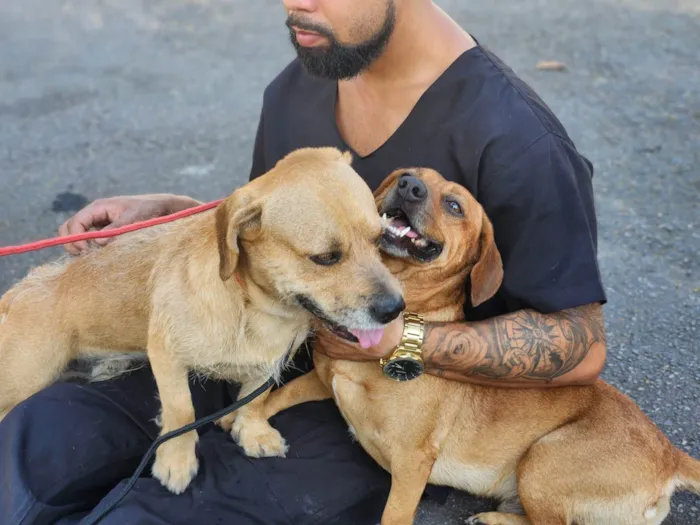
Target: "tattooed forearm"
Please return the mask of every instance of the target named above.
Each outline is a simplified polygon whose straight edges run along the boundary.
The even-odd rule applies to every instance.
[[[428,323],[424,347],[424,359],[428,371],[437,375],[457,379],[469,377],[494,381],[549,382],[575,369],[586,357],[595,344],[605,344],[605,333],[601,305],[594,304],[546,315],[530,310],[525,310],[483,321],[468,324],[458,323]]]

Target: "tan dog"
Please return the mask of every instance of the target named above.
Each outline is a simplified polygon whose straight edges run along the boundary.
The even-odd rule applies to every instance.
[[[351,156],[332,148],[296,150],[278,163],[274,169],[232,193],[216,210],[120,237],[105,247],[64,263],[39,266],[0,299],[0,419],[18,403],[51,383],[72,359],[85,355],[108,355],[112,352],[148,352],[162,406],[162,434],[195,421],[188,381],[188,371],[242,383],[241,397],[247,395],[272,375],[278,375],[290,350],[294,352],[307,336],[313,315],[360,330],[374,330],[398,316],[405,306],[399,284],[381,262],[377,242],[383,229],[371,191],[350,165]],[[284,456],[287,444],[262,416],[259,407],[264,395],[239,410],[236,418],[228,417],[221,422],[250,456]],[[152,473],[175,494],[184,491],[199,468],[195,450],[197,433],[193,431],[160,445]]]
[[[355,436],[367,452],[392,475],[392,486],[382,519],[382,525],[411,525],[426,483],[444,485],[501,501],[499,511],[472,517],[468,523],[494,525],[659,525],[668,514],[671,495],[679,487],[700,493],[700,463],[674,447],[631,400],[601,380],[591,387],[569,387],[545,390],[492,388],[452,381],[425,374],[412,381],[396,382],[384,376],[378,363],[333,360],[314,351],[315,369],[269,395],[265,410],[268,417],[294,404],[333,397]],[[423,181],[428,197],[418,206],[397,205],[396,190],[401,171],[391,175],[376,193],[379,212],[402,208],[384,239],[385,263],[403,284],[408,310],[424,314],[429,321],[455,321],[463,318],[465,277],[471,275],[473,305],[484,301],[494,294],[502,279],[501,259],[494,242],[492,225],[477,201],[461,186],[445,181],[439,174],[426,170],[403,170]],[[409,239],[395,236],[396,225],[402,228],[408,223],[419,236]],[[464,214],[455,213],[454,201]]]

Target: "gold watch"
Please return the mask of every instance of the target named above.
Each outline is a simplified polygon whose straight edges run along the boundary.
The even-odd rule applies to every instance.
[[[380,364],[386,376],[397,381],[406,381],[414,379],[423,373],[424,367],[422,356],[422,346],[424,338],[424,318],[419,314],[404,312],[404,329],[401,342],[389,357],[380,359]]]

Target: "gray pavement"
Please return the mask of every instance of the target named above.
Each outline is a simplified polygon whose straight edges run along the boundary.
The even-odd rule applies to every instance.
[[[0,4],[0,246],[52,236],[61,222],[84,203],[101,196],[150,192],[183,192],[204,200],[222,197],[246,179],[263,87],[292,56],[279,0],[100,0],[22,0]],[[609,339],[609,358],[604,377],[634,398],[676,445],[700,458],[700,197],[700,4],[695,0],[504,0],[496,2],[442,1],[438,3],[529,82],[561,118],[579,147],[596,165],[595,186],[600,227],[600,262],[610,300],[605,310]],[[490,503],[459,494],[444,507],[428,504],[421,508],[420,525],[459,524],[476,509],[489,509]],[[0,260],[0,293],[31,266],[59,254],[60,248]],[[672,514],[665,524],[688,525],[700,523],[700,499],[686,494],[674,497]],[[567,65],[566,72],[537,71],[538,60],[559,60]]]

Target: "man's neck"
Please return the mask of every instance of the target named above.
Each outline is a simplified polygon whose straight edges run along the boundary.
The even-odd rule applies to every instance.
[[[461,54],[475,45],[473,39],[432,2],[425,2],[422,7],[401,11],[397,15],[395,28],[384,52],[370,68],[354,79],[339,82],[336,109],[336,120],[339,131],[346,143],[356,152],[363,157],[377,150],[397,131],[426,91]]]
[[[412,9],[400,11],[397,15],[395,29],[383,54],[365,71],[354,79],[339,82],[342,91],[343,84],[355,84],[353,88],[380,93],[397,87],[403,88],[424,90],[431,84],[463,53],[476,45],[472,37],[461,28],[439,7],[431,2]]]

